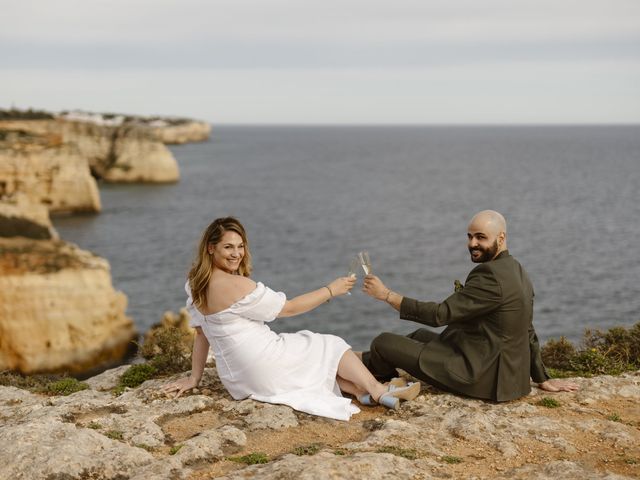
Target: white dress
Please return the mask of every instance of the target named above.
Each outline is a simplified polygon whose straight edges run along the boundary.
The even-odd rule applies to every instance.
[[[234,399],[250,398],[258,401],[288,405],[299,411],[340,420],[349,420],[351,415],[360,411],[349,399],[342,396],[336,380],[338,364],[342,356],[350,347],[342,338],[333,335],[319,334],[305,330],[294,333],[275,334],[265,323],[275,320],[287,300],[283,292],[277,293],[259,282],[253,291],[226,309],[211,315],[204,315],[198,311],[193,302],[187,281],[185,288],[189,297],[186,305],[191,317],[191,327],[201,327],[214,353],[219,378]]]

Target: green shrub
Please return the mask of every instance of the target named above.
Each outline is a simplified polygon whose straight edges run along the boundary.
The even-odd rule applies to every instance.
[[[319,452],[322,446],[323,445],[319,444],[315,443],[316,444],[312,444],[304,446],[300,446],[295,448],[292,453],[299,456],[308,455],[314,455]]]
[[[228,460],[249,465],[260,464],[264,464],[269,462],[269,458],[266,454],[259,452],[254,453],[250,453],[250,454],[238,457],[228,457]]]
[[[0,386],[10,386],[30,391],[33,393],[46,393],[49,384],[62,378],[60,375],[23,375],[19,373],[5,371],[0,373]]]
[[[640,368],[640,322],[628,329],[621,327],[614,327],[605,332],[587,329],[584,334],[581,348],[577,348],[563,336],[558,340],[550,340],[541,348],[541,356],[552,377],[583,376],[600,375],[604,374],[617,375],[627,371],[632,371]]]
[[[124,439],[124,435],[122,431],[116,430],[110,430],[103,434],[109,438],[116,440],[122,440]]]
[[[571,370],[570,360],[576,355],[576,349],[572,343],[563,336],[558,340],[549,340],[541,349],[541,354],[543,362],[547,367],[563,370]]]
[[[191,349],[192,337],[186,331],[174,326],[161,326],[151,331],[147,337],[140,350],[140,354],[162,374],[170,374],[183,372],[191,368]]]
[[[618,413],[613,413],[607,416],[607,420],[618,422],[622,422],[622,420]]]
[[[139,364],[131,365],[122,375],[120,379],[120,386],[133,388],[138,386],[147,380],[153,377],[157,370],[154,366],[147,363],[143,363]]]
[[[418,458],[417,450],[411,449],[406,449],[398,447],[392,446],[383,446],[378,449],[376,453],[388,453],[405,458],[410,460],[414,460]]]
[[[170,455],[174,455],[185,445],[180,445],[182,444],[178,445],[172,446],[169,452]]]
[[[634,368],[632,366],[625,364],[614,358],[608,356],[597,348],[592,348],[580,352],[572,358],[570,362],[572,369],[585,376],[606,374],[613,375],[617,375]]]
[[[540,406],[542,406],[548,408],[557,408],[561,406],[560,402],[559,402],[555,399],[549,397],[545,397],[535,403]]]
[[[66,396],[76,392],[84,390],[89,388],[88,384],[81,382],[76,379],[71,377],[67,377],[50,383],[47,386],[47,392],[56,395],[62,395]]]
[[[441,460],[446,463],[451,464],[458,464],[462,462],[462,458],[456,456],[452,456],[446,455],[442,457],[441,456]]]

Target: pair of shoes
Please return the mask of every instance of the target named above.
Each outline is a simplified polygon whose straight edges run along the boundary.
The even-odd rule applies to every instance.
[[[397,387],[402,387],[407,386],[408,382],[407,381],[404,377],[396,377],[391,379],[388,383],[389,385],[393,385]]]
[[[370,394],[366,393],[366,394],[356,397],[359,403],[364,406],[374,406],[379,404],[372,398]],[[386,386],[392,385],[395,387],[403,387],[407,386],[407,380],[402,377],[395,377],[385,384]]]
[[[399,379],[393,379],[389,384],[387,392],[381,395],[377,402],[368,393],[357,397],[359,403],[364,406],[372,406],[379,404],[391,409],[398,409],[400,405],[400,399],[405,400],[413,400],[419,395],[421,386],[419,382],[414,382],[408,383],[401,378],[402,382],[397,382],[394,385],[394,380],[401,380]],[[396,385],[402,383],[405,385]]]
[[[377,402],[375,402],[369,393],[366,393],[356,398],[361,405],[366,406],[373,406],[377,405]]]
[[[413,400],[419,395],[421,387],[420,382],[407,383],[405,386],[397,386],[391,383],[387,392],[380,396],[378,403],[390,409],[397,410],[400,405],[400,400]]]
[[[411,382],[406,384],[403,386],[389,385],[389,391],[384,395],[390,395],[396,398],[404,400],[413,400],[419,395],[421,388],[420,382]]]

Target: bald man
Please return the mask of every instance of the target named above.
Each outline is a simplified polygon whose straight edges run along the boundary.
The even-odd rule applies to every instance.
[[[541,359],[539,343],[532,324],[534,291],[525,269],[507,251],[507,234],[506,221],[500,213],[490,210],[486,210],[474,215],[468,226],[468,247],[472,262],[479,264],[468,274],[464,287],[440,303],[414,300],[391,290],[375,275],[365,276],[363,291],[374,298],[387,303],[400,312],[400,318],[435,327],[448,326],[441,334],[423,328],[405,336],[385,332],[373,340],[370,351],[362,354],[363,362],[376,377],[384,381],[396,375],[396,368],[401,368],[415,377],[449,391],[477,398],[499,401],[508,401],[528,394],[531,389],[530,378],[546,391],[572,391],[578,388],[575,384],[560,380],[550,380]]]

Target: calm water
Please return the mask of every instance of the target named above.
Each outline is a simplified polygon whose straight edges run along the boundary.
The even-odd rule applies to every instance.
[[[411,297],[440,301],[452,292],[454,279],[464,280],[472,266],[466,248],[466,226],[473,213],[486,207],[503,212],[509,224],[509,250],[528,270],[536,290],[535,325],[541,339],[563,335],[577,341],[586,327],[606,328],[640,322],[640,127],[218,127],[209,142],[171,147],[181,169],[181,181],[173,186],[100,185],[104,212],[95,216],[57,217],[53,222],[63,238],[110,260],[114,285],[129,297],[128,313],[143,332],[167,310],[177,311],[184,303],[183,283],[202,229],[217,216],[235,215],[247,226],[254,263],[254,278],[291,297],[321,286],[346,273],[351,255],[364,248],[370,252],[375,272],[393,289]],[[399,320],[391,308],[357,291],[304,315],[274,322],[277,332],[304,329],[340,335],[358,349],[366,348],[373,337],[381,331],[408,333],[419,325]]]

